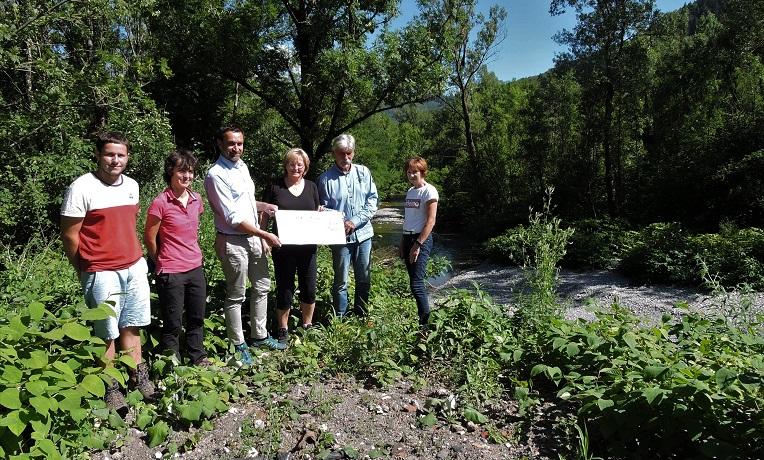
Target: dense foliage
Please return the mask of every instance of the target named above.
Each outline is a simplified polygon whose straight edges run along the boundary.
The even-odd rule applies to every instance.
[[[709,276],[724,287],[744,285],[757,289],[764,289],[764,231],[754,227],[742,229],[729,225],[723,225],[719,233],[691,233],[679,223],[655,223],[638,230],[630,230],[622,221],[606,219],[602,220],[588,219],[570,223],[570,227],[575,229],[566,255],[562,260],[562,266],[575,269],[618,269],[633,279],[646,282],[671,283],[698,286],[707,284]],[[502,235],[489,239],[485,244],[485,251],[488,256],[502,262],[517,265],[523,265],[532,246],[527,239],[527,226],[521,225],[506,230]]]

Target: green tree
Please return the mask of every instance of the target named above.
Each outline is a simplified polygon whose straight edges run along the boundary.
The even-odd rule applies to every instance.
[[[278,115],[289,135],[285,142],[298,144],[310,154],[315,163],[329,150],[331,139],[338,134],[350,130],[372,115],[414,102],[427,100],[440,94],[445,76],[437,46],[440,35],[439,26],[419,17],[399,31],[390,30],[389,23],[397,13],[398,1],[387,0],[357,3],[332,0],[321,0],[316,2],[267,0],[234,2],[197,0],[192,3],[164,0],[159,2],[152,20],[152,30],[160,42],[168,35],[181,46],[175,47],[174,54],[183,53],[206,78],[199,81],[231,82],[233,91],[245,91],[255,96]],[[236,119],[237,105],[225,117]],[[204,87],[196,86],[195,91],[204,91]]]
[[[604,163],[605,186],[609,213],[614,216],[620,214],[623,201],[623,161],[622,144],[618,143],[617,110],[618,99],[624,94],[624,79],[629,59],[626,50],[628,41],[647,30],[654,17],[654,0],[552,0],[550,4],[550,13],[554,15],[563,14],[568,6],[575,9],[578,23],[572,31],[564,30],[555,37],[558,42],[569,46],[570,52],[567,58],[573,58],[586,65],[582,68],[585,73],[582,79],[591,90],[594,108],[601,110],[601,117],[597,122]]]
[[[141,87],[155,72],[155,62],[142,52],[141,6],[97,0],[70,2],[37,0],[6,2],[0,6],[0,151],[3,161],[0,183],[0,235],[4,244],[24,244],[33,234],[51,232],[58,220],[58,210],[65,187],[73,178],[91,168],[93,153],[92,135],[102,129],[120,130],[129,136],[134,144],[129,173],[141,182],[153,180],[170,145],[169,125]]]

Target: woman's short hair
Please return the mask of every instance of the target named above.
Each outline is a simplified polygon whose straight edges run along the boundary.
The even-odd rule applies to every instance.
[[[166,159],[164,170],[164,180],[169,186],[174,171],[176,167],[181,171],[190,171],[195,173],[195,171],[198,161],[191,151],[182,149],[171,152]]]
[[[408,169],[413,169],[419,171],[422,175],[422,177],[426,177],[428,170],[428,166],[426,160],[421,157],[416,157],[410,158],[406,161],[404,169],[404,174],[408,173]]]
[[[303,178],[309,169],[310,161],[308,154],[304,150],[300,148],[292,148],[286,152],[284,157],[283,164],[284,171],[286,174],[289,163],[297,159],[301,159],[304,164]]]
[[[354,153],[356,144],[355,139],[351,134],[341,134],[332,140],[332,145],[331,149],[333,153],[339,150],[348,150]]]

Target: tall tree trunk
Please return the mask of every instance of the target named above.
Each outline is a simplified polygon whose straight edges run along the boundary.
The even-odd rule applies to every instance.
[[[471,123],[471,117],[467,92],[469,88],[465,85],[460,88],[460,97],[462,112],[462,116],[464,124],[465,132],[466,146],[469,158],[476,164],[478,160]]]
[[[618,197],[615,176],[616,172],[615,169],[617,164],[611,143],[611,132],[613,113],[613,95],[614,91],[611,83],[608,82],[606,91],[605,108],[605,116],[603,134],[603,145],[605,165],[605,177],[608,205],[608,212],[611,217],[615,217],[619,216]]]

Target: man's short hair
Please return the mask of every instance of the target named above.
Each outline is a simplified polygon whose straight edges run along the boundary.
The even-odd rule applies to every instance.
[[[224,138],[225,133],[230,132],[237,133],[241,133],[243,136],[243,130],[239,126],[235,125],[228,125],[226,126],[220,127],[217,131],[215,135],[215,139],[222,141]]]
[[[195,172],[198,161],[191,151],[183,149],[179,149],[170,153],[166,159],[164,170],[164,180],[169,186],[174,171],[177,166],[182,171],[190,171],[195,174]]]
[[[98,153],[102,152],[104,145],[111,143],[116,144],[125,145],[129,153],[130,149],[130,145],[128,140],[124,135],[118,132],[103,132],[98,135],[96,141],[96,149]]]

